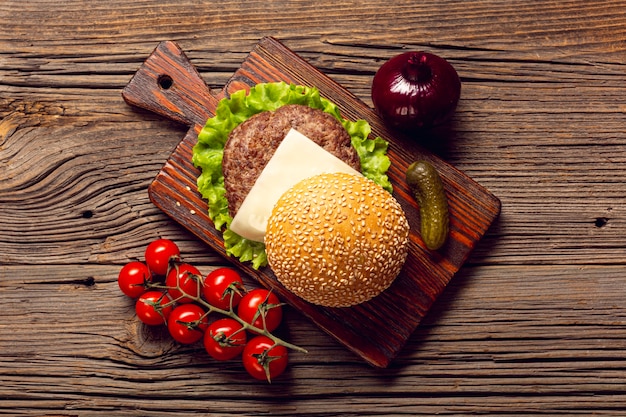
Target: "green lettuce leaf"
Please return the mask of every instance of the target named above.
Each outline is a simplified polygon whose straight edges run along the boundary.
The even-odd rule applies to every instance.
[[[246,239],[231,231],[229,227],[232,220],[228,211],[228,203],[225,197],[224,178],[222,172],[223,149],[230,133],[235,127],[255,114],[265,111],[272,111],[286,104],[300,104],[325,111],[341,122],[351,137],[351,142],[360,157],[362,174],[392,193],[392,186],[386,174],[391,162],[386,154],[388,143],[380,137],[369,139],[371,129],[366,120],[350,121],[341,117],[338,107],[328,100],[320,96],[319,89],[280,82],[259,84],[251,88],[248,94],[243,90],[236,91],[228,98],[222,99],[217,106],[215,116],[208,120],[198,136],[198,141],[193,150],[192,163],[202,171],[197,181],[198,190],[208,202],[208,213],[217,230],[222,230],[226,252],[244,262],[251,262],[255,270],[268,264],[264,244]]]

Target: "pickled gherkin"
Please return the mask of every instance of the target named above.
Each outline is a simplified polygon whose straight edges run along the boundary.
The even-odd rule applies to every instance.
[[[406,174],[406,180],[419,206],[420,214],[420,232],[424,243],[429,250],[436,250],[442,247],[446,242],[449,232],[449,222],[448,203],[442,181],[436,169],[427,161],[420,160],[413,163],[408,167]]]

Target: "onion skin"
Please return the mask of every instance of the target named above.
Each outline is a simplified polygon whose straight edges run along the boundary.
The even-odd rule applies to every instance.
[[[448,121],[454,112],[459,101],[461,90],[461,81],[456,71],[450,63],[443,58],[427,52],[406,52],[393,57],[382,65],[374,76],[372,83],[372,101],[377,112],[386,123],[393,128],[410,132],[426,129],[440,125]]]

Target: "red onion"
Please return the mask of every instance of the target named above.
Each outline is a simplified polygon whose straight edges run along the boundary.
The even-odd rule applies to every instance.
[[[375,75],[372,84],[372,100],[377,112],[387,124],[394,128],[407,131],[414,131],[439,125],[447,121],[454,112],[460,97],[461,83],[457,72],[449,62],[439,56],[425,52],[406,52],[392,58],[381,66]]]

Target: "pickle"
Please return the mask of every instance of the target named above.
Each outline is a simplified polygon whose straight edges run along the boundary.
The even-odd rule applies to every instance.
[[[447,198],[445,192],[441,179],[436,169],[427,161],[416,161],[409,166],[406,173],[406,180],[413,194],[419,205],[420,213],[420,232],[423,240],[427,248],[431,250],[436,250],[442,247],[447,239],[449,231],[449,218]]]

